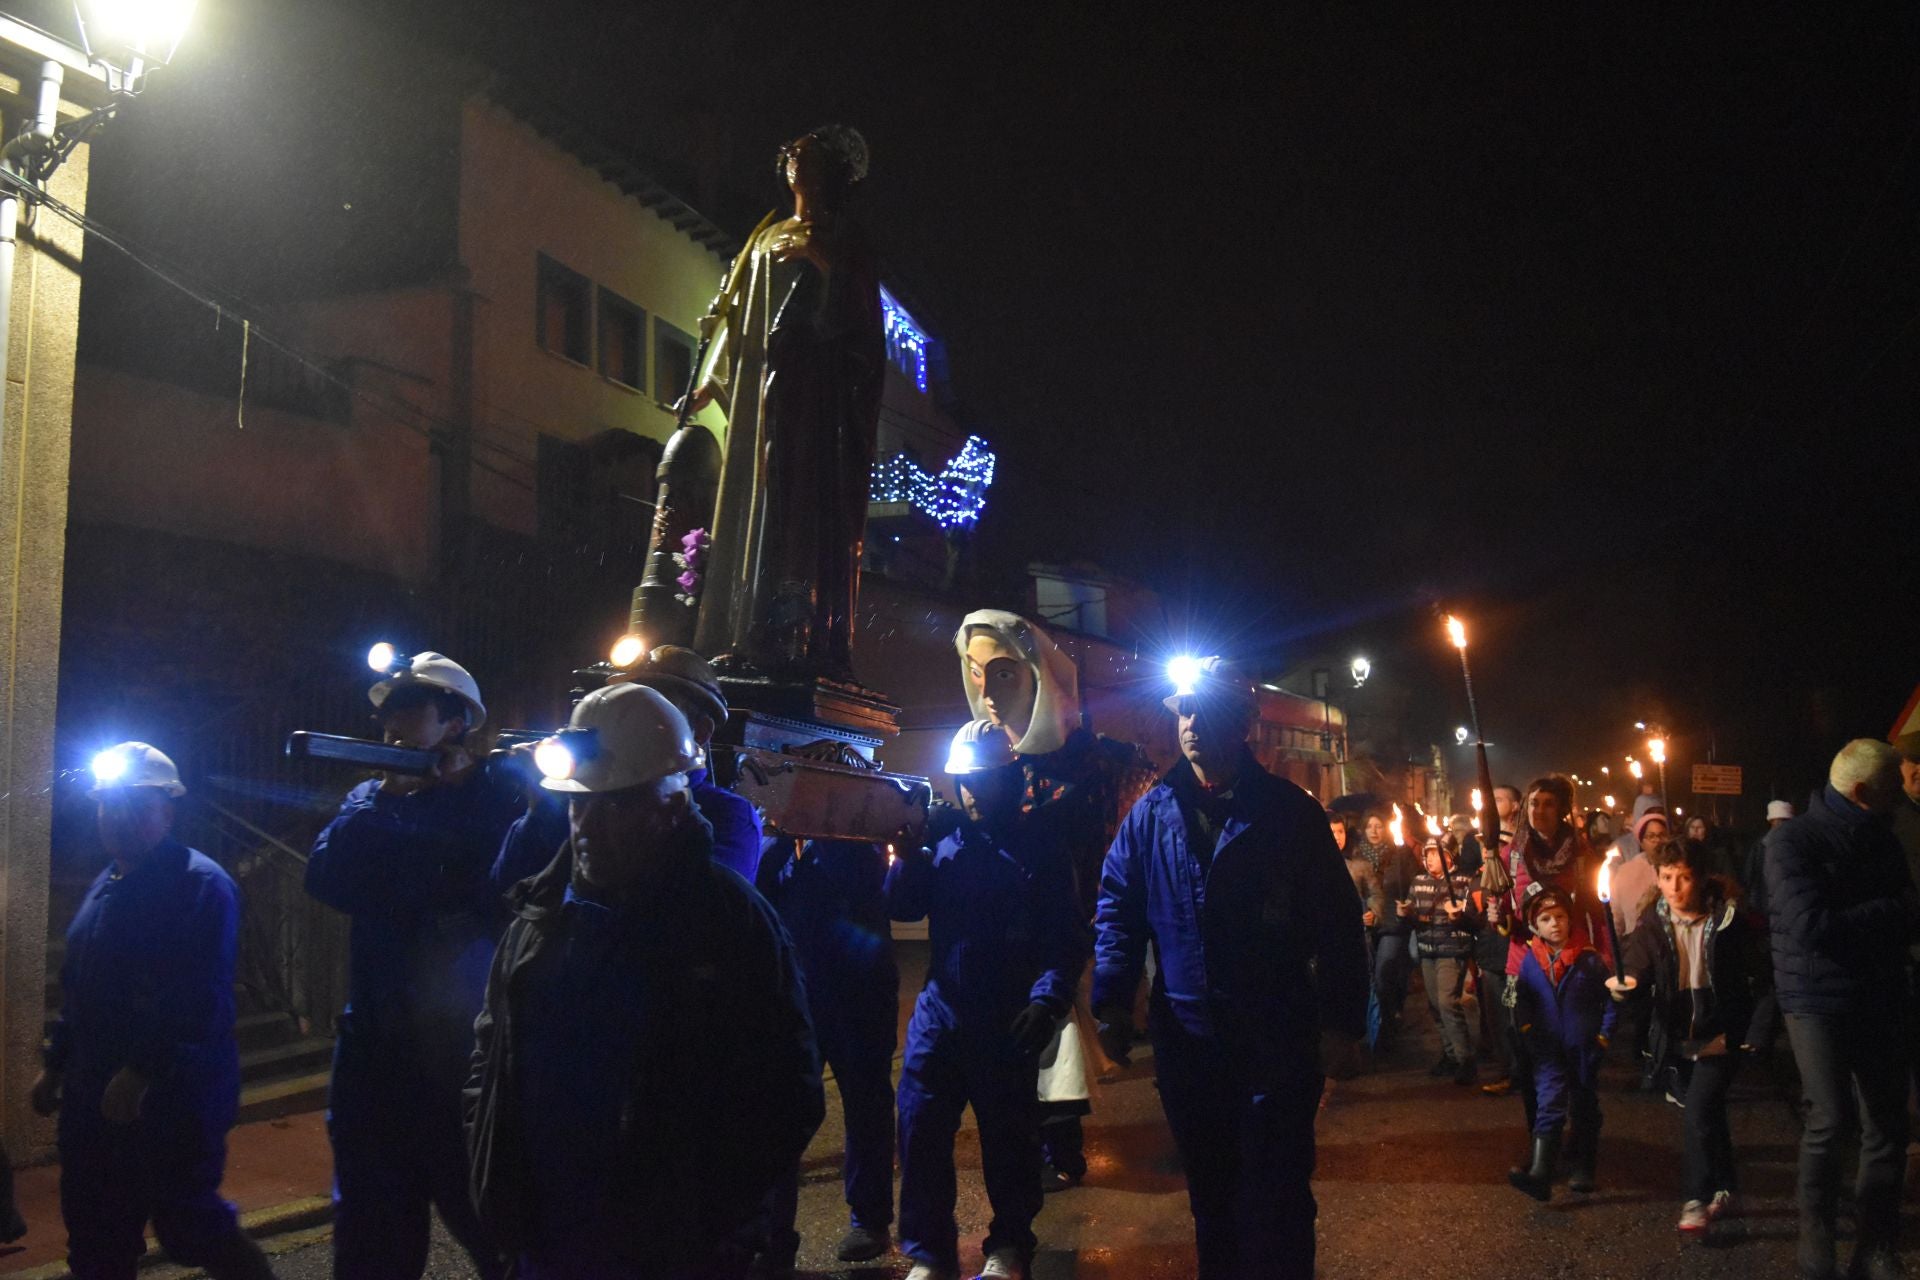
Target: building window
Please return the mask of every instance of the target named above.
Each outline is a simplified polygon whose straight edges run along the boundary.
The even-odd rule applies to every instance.
[[[643,392],[646,388],[646,370],[643,361],[643,338],[647,316],[639,307],[602,287],[598,292],[598,371],[608,379]]]
[[[584,365],[590,362],[590,311],[591,287],[585,278],[542,254],[537,256],[537,286],[536,341],[546,350]]]
[[[694,371],[695,343],[690,335],[655,317],[654,327],[654,368],[657,397],[663,403],[676,404],[687,390]]]
[[[561,543],[575,541],[582,537],[587,526],[590,468],[587,451],[579,445],[542,433],[538,438],[536,488],[538,532],[542,538]]]

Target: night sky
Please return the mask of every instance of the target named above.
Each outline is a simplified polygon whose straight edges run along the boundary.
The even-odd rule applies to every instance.
[[[1162,590],[1170,637],[1237,652],[1274,670],[1366,649],[1384,681],[1404,681],[1429,732],[1446,742],[1466,709],[1434,606],[1471,617],[1482,712],[1505,774],[1618,762],[1640,717],[1669,723],[1679,755],[1748,765],[1749,797],[1802,796],[1844,738],[1883,734],[1916,681],[1915,429],[1920,412],[1920,8],[1848,5],[1704,15],[1651,6],[1421,7],[1403,17],[1231,6],[698,5],[339,0],[469,50],[596,121],[607,137],[672,165],[698,150],[718,158],[728,209],[773,205],[772,151],[781,139],[829,119],[857,124],[874,148],[861,210],[926,323],[946,342],[967,422],[999,448],[1003,466],[979,535],[987,561],[1090,559]]]

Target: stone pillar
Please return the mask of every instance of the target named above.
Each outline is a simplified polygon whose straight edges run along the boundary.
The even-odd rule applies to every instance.
[[[82,231],[43,208],[23,211],[18,237],[5,390],[4,441],[0,443],[0,693],[0,923],[0,1128],[14,1162],[22,1163],[51,1149],[52,1124],[33,1115],[27,1097],[38,1068],[45,1004],[54,749],[70,450],[80,290]],[[52,177],[50,193],[76,210],[86,207],[88,150],[81,146]]]

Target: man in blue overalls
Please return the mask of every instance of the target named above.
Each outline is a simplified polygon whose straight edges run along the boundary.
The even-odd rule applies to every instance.
[[[185,793],[173,761],[148,744],[129,741],[100,754],[94,762],[99,835],[113,863],[93,881],[70,928],[61,978],[63,1003],[31,1101],[42,1116],[59,1110],[60,1197],[72,1273],[81,1280],[132,1280],[145,1247],[144,1226],[150,1218],[160,1243],[175,1261],[204,1268],[217,1279],[271,1280],[271,1266],[239,1227],[233,1207],[217,1194],[240,1089],[233,989],[239,906],[236,884],[215,862],[171,837],[176,799]]]
[[[931,947],[928,974],[909,1027],[898,1098],[902,1162],[901,1247],[915,1262],[907,1280],[953,1280],[958,1265],[954,1141],[962,1111],[971,1104],[979,1124],[983,1176],[993,1212],[979,1280],[1024,1280],[1036,1241],[1031,1226],[1041,1207],[1041,1110],[1034,1086],[1040,1052],[1053,1040],[1057,1021],[1070,1010],[1089,944],[1071,864],[1059,855],[1056,836],[1031,815],[1020,813],[1026,779],[1004,732],[988,719],[964,725],[953,741],[948,767],[967,821],[929,853],[916,852],[898,860],[887,878],[887,909],[895,920],[928,919]]]
[[[1344,1060],[1365,1028],[1369,980],[1361,907],[1321,806],[1307,793],[1262,769],[1245,744],[1259,709],[1250,679],[1216,658],[1180,663],[1167,708],[1176,715],[1181,761],[1133,807],[1106,858],[1097,915],[1093,1005],[1106,1053],[1125,1063],[1132,1037],[1131,1011],[1150,940],[1157,960],[1148,1015],[1159,1091],[1187,1175],[1202,1280],[1279,1277],[1308,1280],[1314,1272],[1314,1123],[1327,1065]]]
[[[425,778],[390,776],[355,787],[314,845],[305,880],[310,895],[352,917],[349,1003],[339,1022],[328,1121],[335,1162],[334,1274],[353,1280],[419,1280],[428,1262],[431,1205],[485,1280],[501,1276],[505,1269],[469,1204],[460,1103],[489,964],[507,917],[488,876],[507,829],[525,807],[521,786],[506,772],[478,767],[463,744],[486,716],[477,685],[463,667],[438,653],[419,654],[370,690],[386,742],[438,752],[437,770]]]

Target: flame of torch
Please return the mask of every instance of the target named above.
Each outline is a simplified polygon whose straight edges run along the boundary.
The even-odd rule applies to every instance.
[[[1452,615],[1448,615],[1445,624],[1451,643],[1458,649],[1464,650],[1467,644],[1466,633],[1463,622]]]
[[[1632,776],[1637,780],[1643,778],[1643,770],[1641,764],[1636,760],[1629,760],[1629,769]]]
[[[1649,740],[1648,745],[1650,756],[1655,764],[1664,764],[1666,760],[1666,745],[1663,738],[1656,737]]]
[[[1598,898],[1603,903],[1611,903],[1611,880],[1614,861],[1620,856],[1617,848],[1609,850],[1599,871],[1597,889]]]
[[[1398,804],[1393,804],[1392,809],[1392,818],[1389,824],[1390,835],[1395,846],[1401,846],[1405,844],[1404,835],[1404,822],[1402,810]]]
[[[1437,838],[1442,835],[1442,826],[1437,817],[1428,814],[1425,819],[1425,824],[1429,835]]]
[[[1618,848],[1613,848],[1608,851],[1598,875],[1597,893],[1608,939],[1611,945],[1615,981],[1624,985],[1630,985],[1625,978],[1622,953],[1615,920],[1610,906],[1611,898],[1611,879],[1613,863],[1620,856]]]

